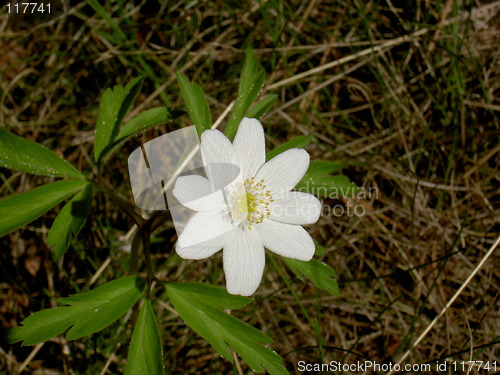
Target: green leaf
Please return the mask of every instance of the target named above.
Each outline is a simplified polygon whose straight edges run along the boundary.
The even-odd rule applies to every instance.
[[[330,267],[324,263],[314,259],[310,261],[306,262],[288,258],[283,258],[288,267],[304,282],[306,277],[317,287],[322,290],[337,296],[340,294],[337,282],[333,277],[335,276],[335,271]]]
[[[344,196],[353,196],[359,192],[359,188],[349,180],[349,178],[343,175],[330,176],[329,174],[339,170],[345,166],[345,162],[319,161],[312,161],[306,173],[300,182],[296,185],[295,189],[298,190],[308,192],[319,197],[337,199]]]
[[[273,342],[269,337],[258,330],[225,313],[221,309],[242,307],[251,301],[251,298],[230,295],[222,288],[196,283],[168,283],[166,286],[168,295],[174,307],[184,321],[196,332],[204,338],[227,360],[232,361],[231,348],[235,350],[248,364],[256,372],[266,371],[272,375],[288,374],[287,370],[281,365],[282,358],[264,345]]]
[[[225,135],[232,141],[237,131],[238,126],[252,104],[257,98],[264,83],[265,77],[265,72],[253,53],[250,49],[247,49],[245,61],[240,79],[238,90],[238,96],[231,116],[225,129]]]
[[[25,139],[11,133],[4,128],[0,127],[0,167],[3,167],[39,175],[61,177],[71,177],[79,179],[86,178],[68,162],[60,157],[52,151],[34,142]]]
[[[343,162],[319,161],[316,160],[311,162],[308,169],[307,174],[311,177],[323,176],[337,171],[344,167],[347,164]]]
[[[164,107],[159,107],[157,108],[153,108],[141,113],[123,125],[118,134],[116,138],[116,142],[120,142],[131,136],[151,127],[164,123],[165,123],[171,119],[169,111]]]
[[[326,253],[326,249],[320,245],[315,242],[315,256],[320,256],[325,254]]]
[[[111,89],[107,89],[102,96],[96,123],[96,133],[94,147],[94,155],[96,162],[100,162],[109,150],[117,135],[122,122],[136,98],[142,86],[143,77],[137,77],[125,86],[125,87],[118,85]]]
[[[203,303],[207,305],[224,309],[238,309],[243,307],[252,302],[251,298],[229,294],[224,288],[214,286],[200,283],[169,283],[168,286],[180,291],[182,291],[183,295],[188,296],[193,299],[203,295]]]
[[[106,150],[106,154],[109,155],[113,154],[120,146],[125,141],[132,136],[142,131],[171,120],[171,115],[167,108],[163,107],[159,107],[157,108],[153,108],[141,113],[123,125],[120,129],[118,134],[112,144]]]
[[[145,374],[152,375],[158,375],[163,374],[162,345],[159,331],[155,316],[151,306],[151,301],[146,299],[142,307],[135,326],[129,350],[127,367],[125,375]]]
[[[311,135],[306,135],[308,136],[298,136],[288,141],[272,150],[267,153],[266,157],[266,161],[271,159],[281,153],[289,149],[294,148],[306,148],[309,144],[311,140]]]
[[[202,90],[198,84],[189,81],[186,76],[178,72],[176,74],[184,101],[186,104],[191,119],[196,128],[199,135],[200,135],[206,130],[211,128],[211,116],[209,106]]]
[[[73,197],[62,209],[56,218],[49,232],[47,240],[49,246],[54,246],[54,254],[56,258],[60,258],[67,249],[72,238],[78,234],[84,224],[91,206],[92,200],[92,185],[88,184],[84,189]]]
[[[270,94],[262,99],[262,100],[253,106],[246,112],[245,117],[249,118],[253,118],[260,119],[271,107],[278,97],[278,95],[274,94]]]
[[[343,175],[331,176],[311,176],[307,172],[300,182],[296,185],[295,190],[297,190],[310,193],[319,197],[336,199],[343,196],[353,196],[359,192],[359,188],[349,180],[349,178]]]
[[[0,201],[0,237],[31,222],[68,197],[85,187],[88,183],[81,180],[63,180],[44,185],[23,193],[7,197]]]
[[[57,300],[67,306],[41,310],[31,315],[23,321],[21,326],[16,327],[8,332],[8,341],[12,343],[23,341],[23,345],[34,345],[51,339],[67,330],[66,339],[73,340],[85,336],[103,329],[119,318],[133,306],[142,295],[145,285],[144,280],[133,276],[129,276],[109,282],[91,291]]]
[[[113,90],[109,88],[105,90],[102,96],[96,123],[96,134],[94,144],[94,156],[96,161],[99,161],[105,148],[113,141],[114,135],[113,133],[117,130],[116,122],[118,115],[119,108],[123,100],[123,86],[115,86]]]
[[[129,111],[136,99],[141,89],[143,84],[144,78],[143,76],[139,76],[134,79],[125,86],[124,91],[124,98],[119,110],[117,122],[120,127],[123,121],[123,120]]]

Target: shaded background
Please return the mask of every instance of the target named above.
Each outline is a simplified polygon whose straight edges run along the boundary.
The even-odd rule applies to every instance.
[[[499,174],[499,1],[338,1],[214,1],[140,1],[68,2],[67,13],[42,25],[43,19],[9,18],[4,5],[0,14],[0,124],[17,134],[45,145],[84,170],[89,169],[99,97],[106,88],[145,74],[145,85],[129,117],[151,107],[167,106],[175,119],[127,142],[105,167],[105,175],[115,192],[132,203],[126,165],[127,156],[138,146],[168,131],[191,125],[174,74],[178,70],[202,86],[216,119],[235,97],[246,48],[251,46],[268,74],[264,93],[277,93],[280,99],[263,119],[268,150],[298,135],[312,135],[313,141],[307,149],[314,160],[332,160],[344,163],[341,172],[366,189],[364,196],[323,199],[324,211],[319,223],[307,229],[327,251],[319,258],[337,271],[341,296],[330,296],[297,279],[286,267],[269,262],[253,304],[232,313],[274,338],[272,346],[293,374],[299,361],[352,363],[358,360],[393,362],[405,352],[471,274],[498,236]],[[5,332],[34,311],[55,305],[55,298],[86,290],[126,274],[132,222],[107,196],[97,195],[87,223],[61,262],[55,262],[45,239],[59,208],[0,240],[0,321]],[[412,352],[407,363],[468,360],[492,361],[498,358],[499,320],[498,304],[499,274],[498,252],[491,257],[440,320]],[[33,359],[31,347],[1,345],[0,372],[29,374],[92,373],[123,373],[131,324],[121,329],[116,325],[82,340],[67,342],[60,337],[41,346]],[[164,342],[164,363],[168,373],[211,374],[250,373],[244,362],[239,369],[223,359],[177,317],[162,289],[157,289],[155,308]],[[169,280],[197,281],[225,285],[220,254],[202,262],[183,261],[171,252],[177,236],[169,222],[154,234],[153,249],[158,275]],[[0,169],[1,197],[36,187],[49,179]]]

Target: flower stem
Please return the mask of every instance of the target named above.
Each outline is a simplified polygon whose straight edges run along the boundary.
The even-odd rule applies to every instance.
[[[134,222],[137,226],[137,231],[132,240],[130,258],[130,273],[137,273],[139,269],[139,264],[140,248],[141,242],[146,267],[148,287],[146,293],[146,297],[149,298],[152,281],[163,283],[165,281],[157,279],[154,273],[151,252],[151,236],[154,230],[164,223],[166,218],[170,216],[169,210],[155,212],[149,219],[144,219],[134,208],[131,204],[118,196],[107,186],[103,180],[96,178],[94,182],[95,187],[113,200]]]
[[[145,219],[137,212],[133,209],[130,204],[123,199],[118,196],[101,180],[97,179],[94,183],[94,185],[97,189],[101,191],[110,197],[120,208],[124,210],[139,227],[145,222]]]

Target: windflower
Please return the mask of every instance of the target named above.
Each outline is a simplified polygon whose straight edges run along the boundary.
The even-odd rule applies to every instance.
[[[201,137],[201,152],[207,178],[197,175],[182,176],[177,179],[173,192],[176,199],[184,206],[195,211],[177,240],[176,252],[184,259],[204,259],[223,249],[223,265],[228,293],[248,296],[254,293],[261,281],[265,263],[265,248],[279,255],[308,262],[314,254],[315,246],[311,237],[301,225],[315,223],[319,218],[321,206],[319,200],[311,194],[292,191],[293,187],[302,179],[309,166],[309,155],[304,149],[289,149],[266,162],[265,144],[263,128],[259,120],[244,118],[241,122],[232,144],[219,130],[206,130]]]

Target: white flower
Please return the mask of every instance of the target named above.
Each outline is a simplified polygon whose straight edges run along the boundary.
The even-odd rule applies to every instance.
[[[261,281],[265,263],[265,248],[279,255],[308,262],[314,254],[315,246],[311,236],[299,225],[315,223],[319,218],[321,206],[319,200],[311,194],[290,191],[302,178],[309,167],[309,155],[304,149],[290,149],[266,162],[265,144],[263,128],[258,120],[245,118],[241,122],[233,144],[218,130],[206,130],[201,137],[201,150],[207,178],[195,175],[178,177],[173,192],[181,204],[197,212],[190,219],[179,237],[176,250],[181,257],[187,259],[201,259],[209,257],[223,248],[223,263],[228,293],[247,296],[254,293]]]

